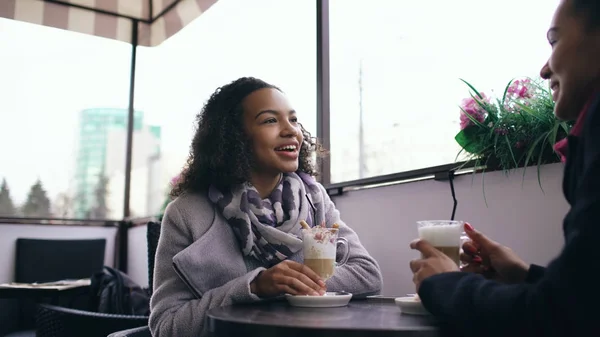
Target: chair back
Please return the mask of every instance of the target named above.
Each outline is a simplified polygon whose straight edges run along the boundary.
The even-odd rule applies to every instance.
[[[15,276],[15,282],[31,283],[36,282],[49,282],[67,279],[76,279],[89,278],[95,273],[103,269],[105,255],[106,239],[47,239],[17,238],[16,243]],[[36,303],[35,299],[20,299],[17,304],[18,316],[17,330],[32,329],[35,324]],[[69,299],[71,305],[82,308],[87,306],[87,299],[82,297]]]
[[[68,337],[75,336],[98,337],[105,337],[110,334],[118,331],[147,326],[148,322],[148,317],[144,316],[118,315],[97,313],[72,309],[45,304],[40,304],[38,308],[38,314],[36,317],[37,337]]]
[[[155,257],[158,243],[160,235],[161,226],[161,222],[148,222],[147,227],[147,235],[148,257],[148,285],[149,293],[152,294],[153,290],[153,280]]]
[[[40,239],[18,238],[16,242],[16,252],[15,281],[28,283],[35,282],[48,282],[66,279],[73,279],[90,278],[94,273],[102,270],[104,263],[106,239]]]

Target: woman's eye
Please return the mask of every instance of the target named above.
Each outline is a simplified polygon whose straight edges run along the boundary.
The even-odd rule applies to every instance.
[[[274,118],[270,118],[266,120],[262,123],[268,124],[266,123],[275,123],[278,121]]]
[[[298,118],[294,117],[292,118],[290,118],[290,122],[295,123],[299,122],[298,121]]]

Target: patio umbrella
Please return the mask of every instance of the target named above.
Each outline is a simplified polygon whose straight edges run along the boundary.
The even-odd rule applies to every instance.
[[[122,41],[132,44],[130,83],[128,114],[128,123],[125,176],[124,217],[129,217],[133,131],[134,99],[136,55],[137,46],[156,46],[173,35],[212,6],[218,0],[0,0],[0,17],[53,27]]]

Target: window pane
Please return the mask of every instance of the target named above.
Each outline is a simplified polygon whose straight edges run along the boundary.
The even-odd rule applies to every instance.
[[[123,198],[123,177],[115,173],[124,171],[125,143],[115,135],[121,134],[125,127],[111,119],[117,108],[126,108],[128,103],[129,75],[131,47],[127,44],[111,40],[12,20],[0,19],[0,75],[0,152],[2,156],[0,167],[0,179],[5,179],[10,193],[0,191],[0,216],[63,217],[121,218],[123,206],[114,203],[114,198]],[[100,174],[106,175],[107,181],[100,181]],[[35,186],[38,179],[42,186]]]
[[[453,138],[459,130],[459,105],[461,100],[469,95],[468,88],[458,78],[463,78],[482,91],[501,93],[512,78],[523,76],[536,76],[551,51],[544,36],[558,0],[507,1],[445,0],[423,1],[375,0],[367,2],[360,0],[330,0],[331,86],[331,182],[337,182],[429,167],[454,162],[460,148]]]
[[[287,94],[298,113],[299,119],[311,133],[316,134],[316,2],[307,0],[219,0],[216,4],[177,34],[159,46],[151,48],[140,48],[136,88],[136,108],[144,112],[144,129],[134,135],[134,163],[132,173],[131,209],[133,217],[157,214],[165,201],[170,179],[180,172],[187,157],[194,129],[195,116],[213,91],[218,87],[243,76],[254,76],[278,86]]]

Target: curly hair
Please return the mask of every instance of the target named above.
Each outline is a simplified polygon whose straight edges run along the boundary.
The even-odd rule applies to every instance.
[[[250,173],[255,164],[250,138],[245,134],[242,103],[247,96],[260,89],[270,88],[282,91],[277,87],[254,77],[243,77],[216,89],[205,104],[201,111],[196,117],[197,125],[186,164],[170,194],[174,198],[186,192],[197,192],[206,191],[212,183],[219,188],[227,188],[242,183],[250,181]],[[315,176],[317,172],[312,159],[313,153],[318,155],[324,152],[319,143],[300,125],[304,138],[299,154],[299,171]]]

